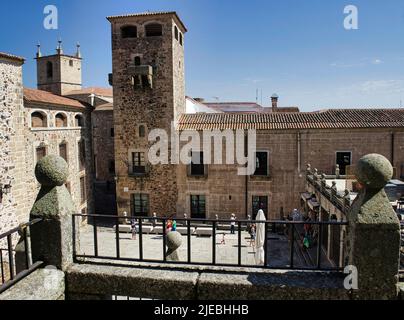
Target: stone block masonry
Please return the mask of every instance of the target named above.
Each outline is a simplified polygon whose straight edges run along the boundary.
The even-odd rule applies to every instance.
[[[24,143],[23,130],[23,97],[22,74],[22,67],[24,59],[0,53],[0,146],[1,150],[0,163],[0,184],[5,185],[11,183],[11,192],[8,194],[0,194],[0,234],[5,232],[17,226],[20,222],[18,219],[19,214],[18,199],[23,195],[24,189],[24,154],[23,147]]]

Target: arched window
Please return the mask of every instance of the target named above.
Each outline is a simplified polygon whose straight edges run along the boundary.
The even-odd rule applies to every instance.
[[[75,126],[78,127],[84,127],[84,120],[82,116],[80,115],[76,115],[75,118]]]
[[[53,78],[53,66],[52,62],[48,61],[46,65],[46,68],[47,78]]]
[[[55,126],[58,127],[67,127],[67,118],[64,114],[60,113],[58,113],[55,117]]]
[[[125,26],[121,28],[121,37],[124,38],[137,38],[137,27],[135,26]]]
[[[174,35],[176,40],[178,41],[179,37],[178,33],[178,29],[177,26],[174,26]]]
[[[35,112],[31,114],[31,127],[34,128],[40,128],[47,127],[47,119],[46,115],[40,112]]]
[[[146,132],[145,127],[144,125],[140,125],[139,128],[139,137],[143,138],[144,136],[145,138]]]
[[[134,59],[134,62],[135,66],[140,66],[141,64],[141,58],[138,56],[137,55]]]
[[[152,23],[145,26],[145,31],[146,37],[149,37],[162,36],[162,25],[157,23]]]

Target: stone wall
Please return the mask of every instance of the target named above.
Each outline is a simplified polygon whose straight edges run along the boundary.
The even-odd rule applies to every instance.
[[[21,171],[24,164],[24,160],[22,128],[23,100],[22,73],[22,67],[23,61],[18,59],[10,59],[0,56],[0,146],[1,150],[0,165],[0,184],[6,185],[11,181],[11,194],[4,194],[0,206],[0,234],[5,232],[17,226],[19,222],[17,218],[19,213],[18,200],[23,192],[24,185],[21,180],[23,176]]]

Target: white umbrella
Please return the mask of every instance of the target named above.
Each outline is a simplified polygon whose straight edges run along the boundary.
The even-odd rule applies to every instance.
[[[264,265],[265,255],[264,249],[265,237],[266,237],[265,232],[265,223],[261,223],[257,221],[262,221],[265,222],[266,220],[263,210],[259,210],[258,213],[256,220],[257,222],[256,227],[256,247],[255,260],[257,265]]]

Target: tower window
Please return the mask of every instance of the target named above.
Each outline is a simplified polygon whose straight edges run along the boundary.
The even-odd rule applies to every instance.
[[[162,25],[157,23],[152,23],[147,25],[146,24],[145,29],[146,37],[162,36]]]
[[[47,122],[46,115],[45,115],[40,112],[35,112],[31,114],[31,124],[32,128],[40,128],[47,127]]]
[[[64,114],[60,113],[56,115],[55,120],[55,126],[58,127],[67,127],[67,118]]]
[[[140,66],[141,64],[141,58],[138,56],[136,56],[134,60],[135,67],[136,66]]]
[[[135,26],[126,26],[121,28],[121,37],[124,38],[137,38],[137,27]]]
[[[141,138],[145,137],[146,133],[145,132],[145,127],[144,125],[140,125],[139,128],[139,137],[141,137]]]
[[[179,34],[178,29],[175,25],[174,30],[174,35],[176,40],[178,41],[179,39]]]
[[[69,60],[69,66],[72,67],[73,67],[74,63],[73,65],[73,60]]]
[[[52,62],[48,61],[46,67],[47,77],[48,79],[53,78],[53,66]]]
[[[179,40],[181,47],[183,44],[183,35],[181,32],[179,35]]]

